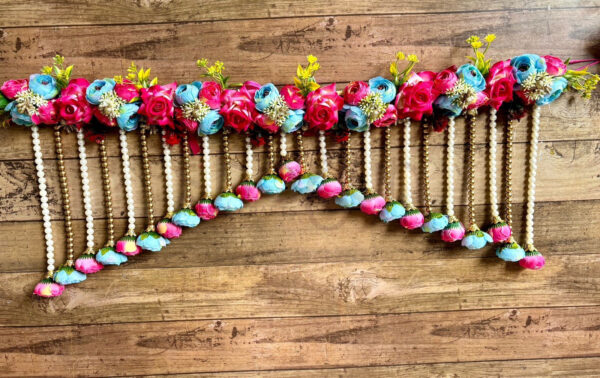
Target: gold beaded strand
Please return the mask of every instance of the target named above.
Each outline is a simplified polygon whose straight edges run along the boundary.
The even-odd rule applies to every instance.
[[[147,205],[147,233],[155,230],[154,222],[154,218],[153,199],[151,183],[151,177],[149,161],[148,155],[147,136],[147,124],[141,124],[140,131],[140,141],[142,156],[142,162],[144,178],[144,182]]]
[[[514,130],[514,120],[508,120],[506,126],[506,139],[505,162],[505,187],[504,200],[505,214],[504,218],[507,224],[512,227],[512,162],[513,152]]]
[[[475,112],[469,112],[466,117],[466,120],[468,132],[468,142],[467,175],[468,185],[467,196],[469,227],[471,231],[476,227],[477,229],[474,208],[475,186],[475,136],[476,114]]]
[[[70,197],[66,172],[64,161],[64,157],[62,145],[61,126],[57,125],[54,128],[55,153],[56,152],[60,186],[61,190],[65,229],[66,243],[66,252],[67,258],[66,265],[73,266],[74,262],[74,237],[70,205]]]
[[[106,246],[110,247],[114,246],[115,241],[114,226],[114,218],[112,204],[112,197],[110,183],[110,175],[108,165],[108,158],[106,149],[105,140],[101,139],[99,146],[101,161],[101,166],[103,186],[104,199],[106,211],[107,221],[107,241]]]
[[[345,165],[344,186],[344,190],[348,190],[351,189],[351,172],[350,174],[351,166],[351,138],[352,134],[353,133],[349,132],[348,137],[345,143]]]
[[[390,202],[392,200],[391,183],[391,126],[389,126],[384,128],[384,195],[386,202]]]
[[[299,151],[299,163],[301,167],[301,173],[305,173],[306,169],[304,153],[303,139],[302,130],[297,130],[299,131],[296,131],[297,142]]]
[[[183,208],[191,208],[191,198],[192,194],[191,181],[190,158],[190,151],[188,135],[184,133],[182,142],[183,158],[184,182],[185,191]]]
[[[273,175],[275,174],[275,161],[274,138],[272,134],[268,134],[267,140],[268,152],[269,166],[268,170],[268,174]]]
[[[422,127],[423,149],[423,180],[424,202],[426,213],[427,214],[431,213],[431,205],[430,182],[429,178],[430,176],[429,145],[430,137],[430,129],[429,131],[430,123],[428,122],[423,122]]]
[[[231,165],[231,159],[229,149],[229,133],[230,133],[228,129],[223,129],[223,139],[224,157],[224,161],[226,173],[225,184],[225,192],[232,192],[232,188]]]

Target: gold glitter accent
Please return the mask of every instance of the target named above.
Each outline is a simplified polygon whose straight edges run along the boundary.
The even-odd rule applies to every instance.
[[[472,86],[467,84],[465,80],[461,78],[456,83],[453,88],[452,88],[446,92],[446,95],[451,98],[452,102],[457,106],[463,109],[465,109],[470,105],[477,101],[477,92]]]
[[[522,82],[521,86],[527,98],[532,101],[536,101],[551,93],[552,89],[552,77],[548,73],[544,72],[540,72],[538,73],[534,73],[530,75]]]
[[[211,109],[208,105],[198,99],[185,104],[181,106],[183,118],[194,120],[194,121],[201,122]]]
[[[47,105],[48,101],[41,96],[28,89],[29,90],[22,91],[16,95],[15,100],[17,104],[16,106],[19,113],[26,114],[30,116],[38,114],[38,108]]]
[[[379,119],[384,115],[388,105],[384,103],[382,97],[381,93],[377,92],[373,92],[364,97],[359,103],[359,107],[367,118],[368,125]]]
[[[280,95],[265,109],[264,113],[267,117],[273,121],[280,127],[284,124],[289,114],[290,109],[287,104],[284,98]]]
[[[100,99],[98,107],[101,113],[111,119],[117,118],[120,114],[120,109],[125,103],[114,91],[110,91],[103,94]]]

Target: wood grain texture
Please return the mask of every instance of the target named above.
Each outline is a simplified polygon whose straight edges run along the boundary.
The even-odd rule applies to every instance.
[[[597,357],[600,352],[600,335],[597,331],[600,320],[600,311],[596,306],[583,309],[562,308],[552,309],[504,309],[492,310],[347,317],[241,319],[62,327],[36,328],[0,328],[0,335],[5,342],[0,368],[8,375],[18,376],[24,370],[40,375],[62,375],[67,365],[80,374],[92,376],[106,376],[128,374],[176,373],[294,368],[373,366],[383,365],[486,360],[580,357]]]

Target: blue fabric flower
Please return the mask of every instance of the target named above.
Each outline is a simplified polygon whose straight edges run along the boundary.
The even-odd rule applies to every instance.
[[[175,213],[171,219],[172,223],[178,226],[189,227],[196,227],[200,223],[200,219],[196,213],[192,210],[188,208],[179,210]]]
[[[335,199],[335,203],[339,206],[346,208],[351,208],[359,206],[364,199],[364,195],[360,191],[356,189],[350,189],[343,192]]]
[[[236,211],[243,208],[243,201],[237,196],[233,193],[229,192],[225,192],[218,195],[214,201],[214,205],[221,211],[230,211],[228,212]]]
[[[513,72],[518,84],[520,84],[525,80],[532,74],[536,73],[545,72],[547,68],[545,60],[539,56],[534,54],[524,54],[511,59],[510,63],[513,68]]]
[[[363,132],[368,129],[367,117],[359,107],[355,106],[350,106],[344,105],[345,111],[344,119],[347,128],[352,131]]]
[[[56,80],[52,76],[43,74],[32,74],[29,79],[29,89],[43,98],[47,100],[55,98],[58,95],[59,91]]]
[[[196,86],[191,84],[182,84],[177,87],[175,94],[175,100],[178,105],[183,105],[194,101],[198,99],[200,89]]]
[[[199,124],[198,131],[198,135],[203,136],[212,135],[218,132],[222,129],[224,122],[222,115],[216,110],[210,110],[204,117]]]
[[[396,89],[395,85],[391,81],[379,76],[369,80],[369,86],[371,92],[380,93],[382,97],[383,103],[391,103],[395,99],[396,93]]]
[[[202,89],[202,85],[203,85],[201,81],[195,81],[190,84],[194,86],[200,90]]]
[[[120,115],[116,119],[118,126],[125,131],[132,131],[138,128],[139,117],[138,112],[139,106],[134,103],[129,103],[121,106],[119,111]]]
[[[170,243],[168,239],[164,238],[156,232],[152,231],[148,231],[150,232],[145,232],[139,235],[136,240],[136,244],[143,249],[154,252],[158,252],[164,247]],[[99,261],[97,257],[98,262]]]
[[[404,216],[405,212],[405,208],[400,202],[396,201],[391,201],[386,204],[379,214],[379,219],[386,223],[395,220],[397,220]]]
[[[479,230],[475,230],[477,231],[472,231],[468,232],[461,242],[462,246],[467,248],[473,250],[479,249],[483,247],[488,243],[492,243],[493,241],[492,237],[486,232]]]
[[[128,260],[126,256],[120,253],[116,252],[113,247],[102,247],[96,254],[96,261],[104,265],[116,265],[116,266],[120,265]]]
[[[279,94],[278,89],[271,83],[263,85],[260,89],[255,92],[254,101],[255,99],[255,106],[258,111],[263,112],[278,98]]]
[[[462,112],[462,108],[455,104],[453,98],[446,95],[440,95],[434,102],[434,106],[439,109],[442,110],[442,114],[448,117],[455,117],[459,116]]]
[[[305,173],[297,180],[292,184],[291,189],[295,192],[302,194],[306,194],[315,192],[323,180],[323,177],[316,174],[310,173]]]
[[[520,261],[521,259],[525,257],[525,252],[523,248],[515,242],[511,242],[513,243],[508,243],[504,244],[497,249],[496,254],[499,258],[505,261],[514,262]]]
[[[267,175],[263,177],[259,180],[257,184],[257,188],[263,193],[268,194],[279,194],[285,190],[285,183],[281,178],[276,175]]]
[[[74,284],[82,282],[87,278],[85,274],[78,271],[74,268],[70,266],[62,266],[54,273],[53,278],[55,282],[63,285]]]
[[[86,100],[91,104],[95,105],[99,105],[102,95],[106,93],[110,92],[114,89],[115,85],[115,81],[110,78],[100,80],[96,80],[90,84],[86,90]]]
[[[29,115],[21,113],[17,110],[16,102],[12,101],[3,109],[7,112],[9,112],[12,120],[15,124],[25,126],[30,126],[34,125]]]
[[[426,232],[431,233],[443,230],[448,224],[449,220],[446,215],[439,213],[435,213],[433,212],[425,217],[425,221],[422,227],[422,231]]]
[[[282,126],[282,130],[287,133],[291,133],[296,131],[300,129],[303,124],[304,110],[299,109],[297,110],[289,110],[288,115]]]
[[[477,92],[481,92],[485,89],[486,83],[485,79],[481,73],[474,65],[470,64],[464,64],[458,68],[456,73],[458,77],[462,79],[469,85],[474,88]]]
[[[549,104],[558,98],[562,93],[566,89],[568,82],[564,77],[555,77],[552,83],[552,88],[550,93],[542,98],[536,101],[537,105],[545,105]]]

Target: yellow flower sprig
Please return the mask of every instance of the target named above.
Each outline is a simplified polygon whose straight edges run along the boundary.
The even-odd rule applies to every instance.
[[[419,62],[418,57],[414,54],[410,54],[407,56],[402,52],[397,52],[395,61],[390,64],[390,72],[393,78],[394,84],[398,87],[408,80],[411,72],[415,65]],[[405,59],[408,63],[404,69],[405,70],[400,71],[399,65],[401,61],[404,61]]]
[[[483,39],[487,43],[483,52],[478,50],[483,47],[483,43],[478,36],[473,36],[469,37],[466,41],[473,49],[475,56],[466,56],[480,72],[485,76],[489,72],[491,65],[491,59],[485,59],[485,55],[487,52],[491,44],[496,38],[496,34],[489,34]]]
[[[600,82],[600,76],[597,74],[593,74],[587,71],[587,68],[582,70],[567,70],[563,77],[567,80],[569,89],[573,90],[580,93],[583,98],[589,99],[593,90],[595,90],[597,86]],[[568,64],[568,61],[565,63]]]
[[[63,89],[68,85],[73,67],[73,64],[65,68],[64,65],[64,57],[57,54],[53,59],[53,66],[44,66],[41,71],[43,75],[44,74],[53,76],[56,80],[59,89]]]
[[[223,73],[225,69],[223,62],[216,60],[214,64],[209,66],[207,59],[203,58],[204,59],[197,60],[196,64],[198,68],[206,70],[206,72],[201,74],[201,77],[207,77],[211,78],[221,85],[222,88],[238,87],[242,86],[242,83],[228,84],[229,77],[224,75]]]
[[[320,86],[316,81],[314,77],[314,73],[319,70],[320,64],[316,61],[319,59],[311,54],[307,56],[308,64],[306,68],[299,64],[297,70],[297,75],[294,79],[294,83],[297,88],[299,88],[302,95],[305,96],[309,93],[319,88]]]
[[[150,79],[150,73],[151,69],[149,68],[145,71],[143,67],[138,70],[136,65],[133,61],[127,71],[128,73],[126,79],[135,85],[138,89],[143,88],[148,88],[157,84],[158,84],[158,78],[154,77],[151,81]],[[121,84],[123,83],[123,79],[121,75],[114,76],[115,83]]]

